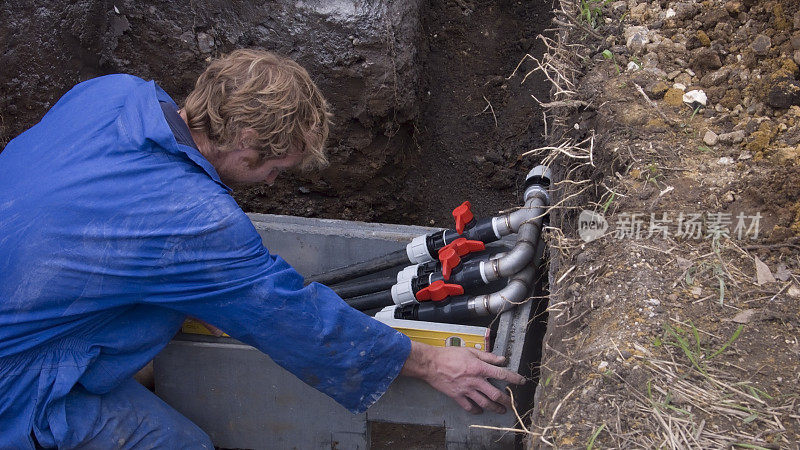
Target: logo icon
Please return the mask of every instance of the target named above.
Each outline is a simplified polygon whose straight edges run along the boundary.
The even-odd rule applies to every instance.
[[[578,233],[582,240],[588,243],[603,236],[608,228],[608,224],[603,215],[594,211],[586,210],[582,210],[579,216],[578,223]]]

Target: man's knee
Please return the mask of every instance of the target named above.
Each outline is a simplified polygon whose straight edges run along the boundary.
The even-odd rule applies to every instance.
[[[214,448],[208,435],[192,422],[176,411],[138,383],[131,379],[106,394],[91,394],[80,386],[76,386],[68,395],[64,409],[67,428],[66,433],[61,436],[53,436],[54,444],[60,448],[104,449],[109,448],[172,448],[181,449]]]

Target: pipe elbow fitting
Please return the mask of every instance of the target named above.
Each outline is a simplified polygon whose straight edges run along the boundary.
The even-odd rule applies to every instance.
[[[529,264],[510,280],[507,286],[503,289],[495,293],[486,296],[485,303],[489,313],[494,315],[499,314],[512,307],[524,302],[527,298],[529,293],[532,289],[532,283],[535,273],[535,268]]]

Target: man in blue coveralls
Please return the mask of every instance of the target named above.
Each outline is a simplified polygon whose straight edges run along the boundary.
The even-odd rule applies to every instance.
[[[515,383],[525,382],[522,377],[498,366],[503,358],[462,348],[437,348],[414,342],[398,332],[347,306],[331,289],[315,283],[304,287],[302,277],[283,259],[266,251],[253,225],[232,198],[229,184],[272,183],[281,171],[294,166],[310,167],[325,163],[323,147],[328,131],[327,104],[305,70],[293,61],[262,51],[239,50],[209,64],[181,110],[157,84],[127,75],[111,75],[83,82],[67,92],[39,123],[10,142],[0,156],[0,448],[213,448],[206,434],[131,378],[169,342],[187,315],[194,316],[267,353],[275,362],[356,414],[369,408],[399,374],[421,378],[472,412],[504,410],[511,400],[487,381],[489,377]]]

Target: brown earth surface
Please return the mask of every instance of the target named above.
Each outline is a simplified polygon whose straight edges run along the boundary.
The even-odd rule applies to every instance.
[[[556,16],[562,26],[541,67],[555,81],[549,115],[555,118],[548,141],[553,148],[540,151],[561,175],[549,238],[553,246],[549,316],[536,407],[528,433],[533,446],[569,448],[797,448],[800,435],[800,145],[800,99],[796,94],[800,40],[799,3],[791,1],[643,1],[589,2],[593,9],[566,2]],[[580,236],[578,215],[584,209],[602,214],[609,224],[602,238],[586,242]],[[684,92],[701,89],[708,96],[705,108],[684,102]],[[750,227],[758,213],[759,230]],[[699,228],[690,228],[693,213]]]

